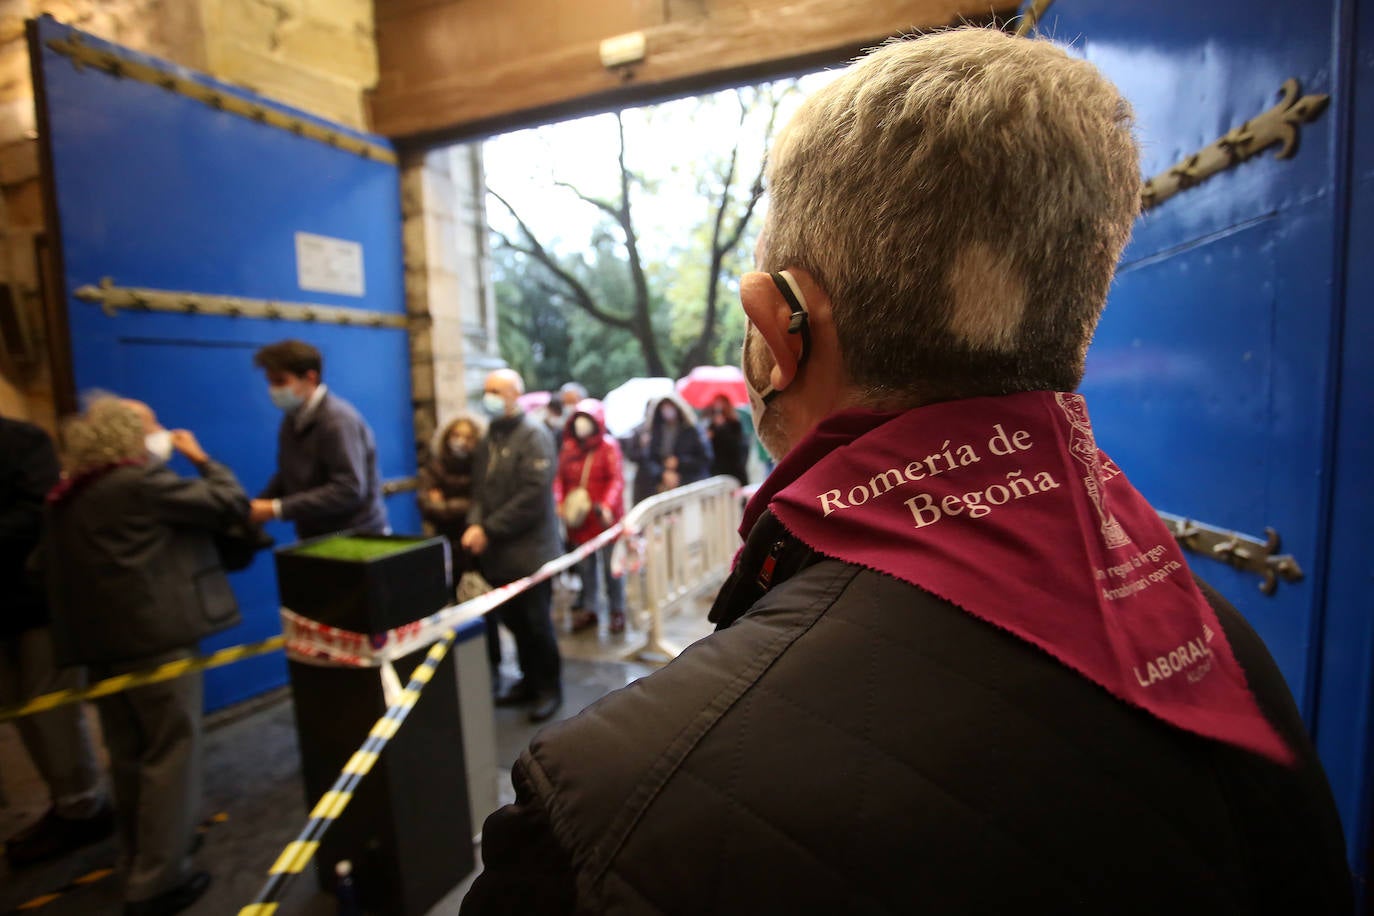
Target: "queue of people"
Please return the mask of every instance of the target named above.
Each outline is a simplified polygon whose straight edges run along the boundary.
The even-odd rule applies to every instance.
[[[258,350],[254,362],[266,375],[269,397],[282,411],[276,473],[252,500],[228,467],[212,458],[189,429],[165,429],[149,404],[104,393],[89,396],[82,412],[60,424],[60,453],[39,427],[0,417],[0,568],[8,584],[0,614],[0,703],[23,702],[41,694],[189,658],[200,640],[239,623],[239,608],[225,571],[247,565],[254,550],[271,543],[259,524],[270,519],[290,521],[301,538],[344,530],[387,532],[372,432],[355,408],[328,390],[318,349],[291,339]],[[17,720],[24,744],[49,789],[51,807],[39,820],[6,842],[6,857],[13,867],[31,865],[117,834],[125,914],[159,916],[181,911],[199,899],[210,883],[209,873],[195,868],[202,780],[202,675],[195,671],[172,680],[132,688],[95,699],[110,760],[107,791],[79,705],[68,705]],[[196,471],[185,477],[168,464],[177,453]]]

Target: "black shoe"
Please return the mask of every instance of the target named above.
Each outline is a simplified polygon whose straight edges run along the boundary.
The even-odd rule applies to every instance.
[[[212,880],[208,873],[202,871],[192,873],[181,885],[147,900],[126,903],[124,910],[125,916],[168,916],[183,911],[194,903],[206,892]]]
[[[531,699],[532,704],[527,716],[528,720],[532,723],[541,723],[553,717],[561,707],[563,700],[561,692],[551,691],[541,691]]]
[[[12,867],[21,867],[60,857],[67,853],[109,837],[115,830],[114,812],[108,802],[104,802],[96,814],[83,820],[60,817],[52,807],[37,821],[6,842],[5,854]]]
[[[498,694],[495,699],[495,706],[500,707],[506,707],[522,705],[532,701],[535,697],[535,693],[522,678],[503,692]]]

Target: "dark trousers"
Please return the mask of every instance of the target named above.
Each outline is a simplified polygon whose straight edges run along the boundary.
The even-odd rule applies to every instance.
[[[492,612],[499,622],[510,630],[516,642],[517,656],[523,679],[530,689],[536,691],[561,691],[561,660],[551,617],[552,583],[547,580],[507,601]]]
[[[33,762],[48,787],[53,807],[58,815],[70,819],[83,819],[99,813],[104,803],[100,766],[96,758],[81,704],[69,704],[44,712],[18,718],[14,723]],[[54,655],[50,629],[45,626],[27,630],[0,640],[0,705],[16,704],[46,693],[85,687],[85,669],[58,667]]]
[[[178,679],[147,685],[96,700],[108,750],[119,826],[126,901],[142,901],[180,885],[190,873],[190,847],[200,815],[202,767],[202,674],[197,672]],[[102,678],[189,657],[190,650],[181,650],[131,663],[91,667],[92,674]]]
[[[615,544],[609,544],[590,555],[579,565],[585,596],[579,606],[594,611],[599,615],[609,605],[609,610],[613,613],[623,613],[625,609],[625,599],[626,591],[624,578],[612,576],[612,555]],[[600,585],[603,575],[606,583],[604,601]]]

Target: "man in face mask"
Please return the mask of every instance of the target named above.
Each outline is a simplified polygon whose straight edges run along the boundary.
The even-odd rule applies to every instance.
[[[517,801],[484,823],[483,871],[464,900],[463,915],[504,912],[722,912],[1137,913],[1170,899],[1189,912],[1351,913],[1352,899],[1341,825],[1319,761],[1281,672],[1241,615],[1197,578],[1158,515],[1097,445],[1079,385],[1091,336],[1140,205],[1140,167],[1127,102],[1093,65],[1049,43],[969,27],[886,43],[807,99],[770,147],[766,178],[771,196],[755,271],[741,277],[740,296],[750,325],[742,358],[761,437],[779,461],[744,511],[742,547],[709,615],[718,628],[665,667],[538,736],[512,769]]]
[[[256,523],[276,519],[293,522],[298,537],[304,539],[346,529],[382,534],[389,530],[382,498],[373,432],[354,406],[334,393],[322,382],[322,356],[316,348],[301,341],[285,340],[259,349],[253,363],[265,372],[271,402],[285,413],[278,434],[278,470],[252,504],[251,517]]]
[[[475,556],[483,574],[493,586],[501,586],[528,575],[559,555],[560,546],[553,492],[556,456],[552,432],[520,411],[517,400],[524,388],[520,374],[506,368],[491,373],[485,383],[481,405],[491,420],[486,437],[476,449],[474,494],[460,546]],[[552,583],[546,580],[512,598],[491,613],[514,634],[522,679],[496,698],[499,706],[527,705],[529,720],[539,723],[553,716],[561,705],[561,661],[551,619]]]

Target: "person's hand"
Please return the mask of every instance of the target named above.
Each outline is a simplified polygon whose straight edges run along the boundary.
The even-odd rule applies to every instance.
[[[613,516],[611,510],[605,504],[597,507],[600,516],[604,525],[609,527],[613,522]]]
[[[679,468],[679,463],[676,457],[671,456],[665,459],[664,464],[665,469],[669,471],[675,471]]]
[[[440,503],[444,502],[444,495],[441,489],[437,488],[433,488],[428,491],[427,496],[430,501],[436,503]]]
[[[665,470],[661,478],[661,485],[663,490],[668,490],[676,488],[680,485],[681,479],[677,471],[673,470]]]
[[[269,499],[253,499],[250,504],[249,520],[255,523],[262,523],[273,520],[275,516],[273,509],[273,501]]]
[[[488,539],[484,530],[480,525],[471,525],[464,532],[460,540],[460,546],[475,556],[481,555],[486,549],[488,545]]]
[[[201,464],[208,460],[208,454],[204,451],[191,431],[184,429],[171,430],[171,439],[173,447],[194,464]]]

